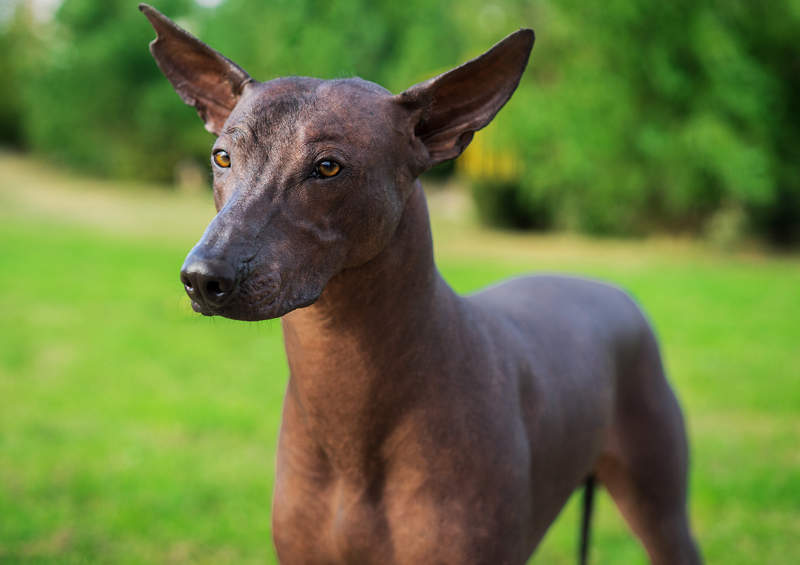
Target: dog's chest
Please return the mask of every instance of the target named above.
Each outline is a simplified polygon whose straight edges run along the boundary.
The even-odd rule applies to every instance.
[[[309,481],[303,472],[295,474],[290,472],[278,478],[273,504],[273,534],[280,561],[286,563],[391,563],[390,534],[387,521],[381,507],[381,501],[372,496],[368,488],[357,487],[340,480]]]
[[[273,534],[281,563],[334,563],[368,565],[372,564],[453,563],[475,564],[522,563],[520,556],[531,549],[524,542],[516,525],[508,522],[511,513],[477,512],[477,508],[465,503],[452,492],[436,494],[418,486],[404,488],[415,481],[395,483],[376,494],[335,480],[324,489],[305,488],[297,489],[291,499],[276,495],[273,510]],[[489,505],[479,505],[486,510]]]

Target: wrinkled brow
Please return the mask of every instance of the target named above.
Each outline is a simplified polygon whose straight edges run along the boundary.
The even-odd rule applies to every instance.
[[[336,142],[341,141],[346,137],[341,134],[334,132],[315,132],[305,139],[305,143],[313,143]]]
[[[232,143],[239,148],[243,148],[247,146],[249,141],[255,137],[253,131],[248,128],[237,125],[225,129],[222,135],[229,137]]]

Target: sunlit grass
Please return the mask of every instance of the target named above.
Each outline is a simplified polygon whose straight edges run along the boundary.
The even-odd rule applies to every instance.
[[[176,277],[180,263],[213,212],[209,199],[183,196],[144,186],[116,186],[62,175],[8,154],[0,161],[0,562],[229,563],[273,563],[269,519],[275,443],[286,372],[278,322],[246,324],[192,314]],[[692,515],[708,563],[795,563],[800,557],[800,263],[797,257],[723,254],[683,241],[595,241],[566,236],[532,236],[488,232],[461,221],[450,220],[433,210],[439,266],[455,288],[463,292],[524,271],[563,271],[607,279],[628,288],[647,310],[661,338],[669,372],[687,414],[692,444]],[[605,495],[600,498],[591,554],[595,563],[645,563],[643,554]],[[577,544],[577,500],[572,501],[546,539],[533,563],[574,563]]]

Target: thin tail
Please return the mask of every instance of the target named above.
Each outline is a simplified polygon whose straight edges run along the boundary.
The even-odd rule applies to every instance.
[[[594,475],[590,475],[585,482],[583,496],[583,502],[581,526],[581,541],[579,551],[579,565],[587,565],[588,561],[588,554],[590,538],[590,532],[591,518],[593,507],[595,486],[596,480]]]

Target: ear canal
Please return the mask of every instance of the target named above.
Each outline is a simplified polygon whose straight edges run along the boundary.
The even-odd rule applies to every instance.
[[[527,64],[535,37],[532,29],[523,29],[511,34],[480,56],[436,77],[413,86],[395,97],[396,101],[408,110],[414,123],[414,134],[427,148],[429,157],[426,169],[442,161],[455,158],[466,148],[476,131],[486,126],[509,99],[517,87]]]
[[[150,51],[159,67],[185,103],[194,107],[205,123],[206,129],[219,136],[227,118],[239,100],[245,88],[253,79],[240,67],[177,25],[154,8],[146,4],[140,4],[139,9],[148,19],[157,33],[157,38],[150,43]]]

